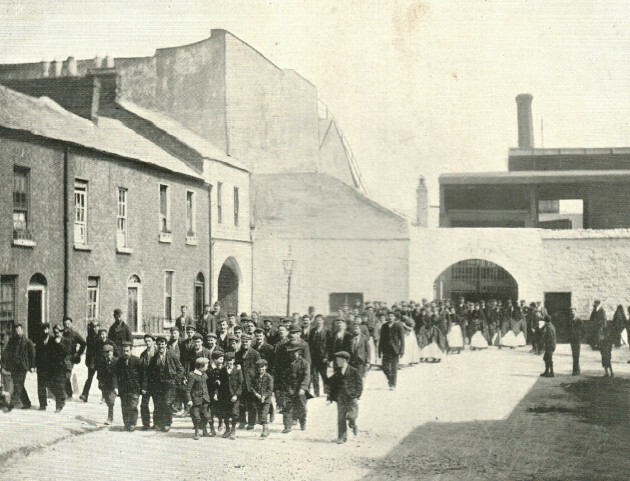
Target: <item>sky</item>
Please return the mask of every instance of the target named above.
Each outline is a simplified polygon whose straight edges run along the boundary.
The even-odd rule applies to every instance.
[[[438,204],[437,178],[440,173],[506,170],[508,149],[517,145],[515,96],[520,93],[532,93],[535,147],[603,147],[630,146],[630,28],[630,10],[625,1],[544,0],[464,1],[438,0],[417,1],[405,0],[293,0],[271,1],[229,0],[132,0],[103,2],[92,0],[0,0],[0,64],[110,55],[116,57],[152,55],[156,48],[188,44],[208,37],[212,28],[226,29],[250,44],[281,68],[294,69],[317,86],[321,100],[328,105],[352,147],[371,197],[410,216],[415,215],[415,190],[420,174],[427,178],[431,204]]]

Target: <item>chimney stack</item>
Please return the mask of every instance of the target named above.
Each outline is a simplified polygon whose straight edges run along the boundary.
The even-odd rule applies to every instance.
[[[114,68],[115,65],[113,56],[107,55],[106,54],[105,61],[105,68]]]
[[[42,72],[41,70],[42,77],[46,78],[47,77],[49,76],[50,63],[51,62],[44,60],[40,63],[42,64]]]
[[[516,97],[517,109],[518,135],[518,147],[521,149],[534,149],[533,125],[531,105],[533,98],[532,94],[520,94]]]
[[[99,69],[102,67],[102,59],[100,56],[96,56],[94,59],[94,68]]]
[[[53,77],[59,77],[61,76],[62,68],[62,62],[57,60],[53,60],[51,63],[50,72],[50,76]]]
[[[420,227],[428,227],[428,198],[427,189],[424,177],[420,175],[419,180],[419,184],[416,191],[417,197],[417,214],[416,225]]]
[[[69,76],[77,76],[77,63],[75,57],[70,56],[67,58],[66,65],[66,75]]]

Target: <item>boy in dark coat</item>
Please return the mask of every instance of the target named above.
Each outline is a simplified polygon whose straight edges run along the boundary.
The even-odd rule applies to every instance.
[[[262,426],[262,432],[261,437],[266,438],[269,434],[268,426],[273,390],[273,377],[267,372],[268,364],[268,360],[261,359],[256,362],[257,373],[251,384],[251,393],[256,400],[257,416],[259,422]]]
[[[239,404],[243,389],[243,376],[240,368],[235,365],[234,352],[228,351],[224,357],[226,365],[221,370],[219,374],[218,399],[219,408],[226,428],[223,438],[235,439],[236,426],[239,414]]]
[[[355,436],[359,433],[356,421],[358,414],[358,401],[361,396],[363,388],[363,381],[359,372],[349,364],[350,354],[344,351],[335,353],[336,369],[329,381],[330,391],[328,398],[327,403],[337,402],[338,418],[338,438],[337,443],[340,444],[347,442],[347,429],[348,425],[352,429]]]
[[[132,343],[124,340],[121,345],[122,354],[115,364],[114,369],[118,391],[121,401],[121,407],[123,422],[127,430],[131,432],[135,430],[138,416],[138,404],[141,391],[141,381],[143,368],[139,358],[132,355]]]
[[[202,357],[195,359],[195,369],[190,373],[186,387],[186,391],[187,405],[189,408],[194,427],[194,439],[199,440],[199,430],[202,429],[202,435],[206,437],[209,436],[207,426],[210,413],[210,396],[208,390],[206,370],[208,370],[209,359]],[[212,433],[215,434],[213,424],[211,424]]]
[[[551,322],[551,318],[545,314],[544,319],[545,324],[541,332],[542,346],[544,352],[543,359],[545,363],[545,371],[540,375],[544,377],[554,377],[553,362],[553,356],[556,346],[556,333],[555,328]]]
[[[56,400],[56,413],[58,413],[64,408],[66,397],[65,385],[68,375],[71,371],[73,366],[72,354],[68,343],[63,341],[63,326],[59,325],[55,325],[53,329],[53,337],[46,345],[45,356],[45,363],[46,377],[48,381],[48,386]]]
[[[216,433],[214,429],[214,417],[217,417],[219,421],[218,429],[221,429],[223,425],[223,418],[218,403],[218,388],[220,384],[219,376],[224,364],[224,352],[218,348],[212,352],[212,359],[207,372],[207,383],[209,395],[211,400],[210,405],[209,421],[211,429],[211,437],[215,437]]]
[[[301,430],[306,430],[307,404],[307,400],[312,397],[308,390],[310,382],[310,364],[301,356],[302,344],[292,341],[287,345],[286,349],[291,358],[289,366],[284,370],[283,375],[284,376],[281,389],[284,400],[283,418],[284,428],[282,433],[287,433],[291,432],[294,418],[300,421]]]
[[[107,419],[104,424],[109,426],[113,421],[114,407],[117,394],[117,382],[114,369],[115,364],[117,360],[114,356],[114,346],[111,344],[106,344],[103,348],[104,354],[104,358],[97,371],[98,386],[107,405],[108,409],[108,414]]]

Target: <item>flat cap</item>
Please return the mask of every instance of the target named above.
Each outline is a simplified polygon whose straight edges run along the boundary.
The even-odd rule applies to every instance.
[[[289,332],[292,333],[300,333],[301,331],[301,329],[297,326],[294,325],[290,327]]]
[[[226,361],[230,360],[234,360],[235,358],[234,352],[230,351],[229,351],[225,353],[224,357]]]
[[[110,344],[105,344],[103,347],[103,352],[113,352],[114,349],[112,345]]]
[[[302,345],[299,344],[301,343],[295,342],[288,342],[286,348],[287,352],[291,352],[302,349]]]
[[[216,339],[217,337],[217,335],[215,333],[211,332],[206,334],[206,338],[211,338],[211,337]]]
[[[226,338],[228,342],[229,341],[234,341],[238,340],[237,336],[236,336],[233,334],[228,334]]]
[[[219,349],[215,349],[212,353],[212,359],[216,360],[217,359],[224,356],[224,351],[223,351]]]
[[[162,342],[166,343],[167,342],[166,338],[162,336],[158,336],[156,339],[156,343]]]
[[[334,354],[335,357],[345,358],[344,359],[348,360],[350,359],[350,355],[348,352],[344,351],[339,351]]]
[[[123,341],[121,344],[122,347],[129,346],[129,347],[133,347],[133,343],[129,341]]]
[[[259,359],[256,363],[257,366],[266,366],[268,365],[268,361],[264,359]]]
[[[251,336],[250,336],[246,334],[244,334],[241,338],[241,340],[251,340]]]
[[[192,337],[193,341],[194,340],[198,339],[203,340],[203,338],[201,334],[197,333],[195,333]]]

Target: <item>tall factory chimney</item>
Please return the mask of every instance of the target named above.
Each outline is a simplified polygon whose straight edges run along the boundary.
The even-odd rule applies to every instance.
[[[534,149],[533,125],[531,105],[533,98],[532,94],[520,94],[516,97],[517,109],[518,135],[518,147],[521,149]]]

